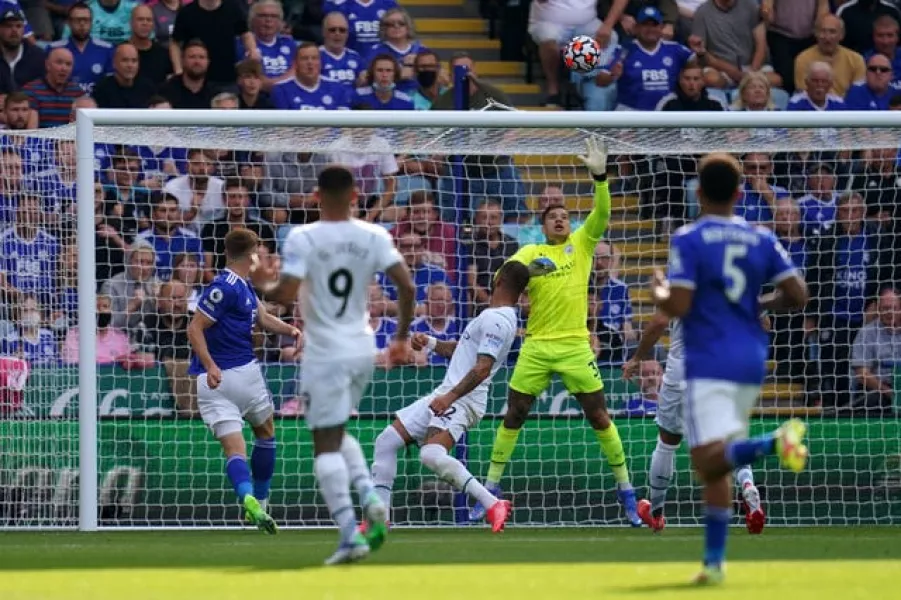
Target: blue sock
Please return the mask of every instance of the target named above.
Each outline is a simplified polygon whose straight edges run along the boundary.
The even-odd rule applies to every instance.
[[[732,441],[727,444],[725,454],[727,459],[733,467],[748,465],[765,456],[775,453],[775,439],[773,435],[769,434],[764,436],[752,439]]]
[[[234,455],[227,458],[226,466],[226,472],[240,501],[243,502],[246,496],[252,494],[253,489],[253,485],[251,481],[251,474],[245,457],[240,455]]]
[[[270,491],[270,485],[274,472],[276,456],[276,440],[274,437],[266,439],[257,439],[254,443],[251,455],[251,466],[253,477],[253,492],[255,497],[259,500],[264,500],[268,499]]]
[[[731,517],[731,510],[727,508],[723,508],[707,506],[705,518],[705,544],[704,565],[718,567],[723,563],[725,555],[725,551],[728,528]]]

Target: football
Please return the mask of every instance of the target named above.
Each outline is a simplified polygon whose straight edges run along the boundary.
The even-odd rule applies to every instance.
[[[566,46],[563,53],[564,61],[567,68],[573,71],[583,73],[590,72],[598,68],[600,59],[601,49],[598,43],[592,37],[581,35],[573,38]]]

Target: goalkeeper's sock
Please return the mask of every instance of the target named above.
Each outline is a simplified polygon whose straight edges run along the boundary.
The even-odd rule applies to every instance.
[[[276,457],[276,439],[274,438],[259,439],[255,440],[251,455],[251,459],[250,463],[253,479],[253,494],[256,499],[260,501],[268,500],[272,478],[274,473]]]
[[[775,453],[775,436],[770,434],[761,437],[743,440],[738,440],[727,443],[725,453],[726,460],[731,464],[733,468],[744,465],[749,465],[761,458]]]
[[[227,458],[226,465],[226,473],[229,479],[232,484],[239,501],[243,503],[245,497],[252,494],[253,490],[253,484],[251,478],[251,473],[245,457],[241,455],[233,455]]]
[[[403,439],[394,427],[389,425],[377,437],[375,441],[374,458],[372,465],[372,476],[376,492],[384,504],[390,509],[392,489],[397,473],[398,454],[406,445]]]
[[[705,541],[704,566],[720,567],[724,561],[728,527],[731,517],[731,510],[727,508],[706,506],[705,524]]]
[[[515,448],[521,429],[508,429],[502,423],[498,428],[492,451],[487,478],[488,484],[498,485]]]
[[[346,464],[350,482],[356,491],[361,504],[372,493],[374,486],[372,478],[364,455],[360,443],[352,436],[345,432],[340,448],[340,452]]]
[[[461,462],[454,457],[449,455],[446,449],[438,444],[427,444],[421,448],[420,453],[421,462],[442,480],[450,484],[456,489],[467,494],[487,508],[491,507],[498,499],[492,494],[479,482],[475,478]]]
[[[652,516],[659,516],[663,510],[669,485],[670,486],[674,471],[674,454],[678,446],[668,444],[659,439],[651,457],[649,475],[649,498],[651,505]]]
[[[629,489],[631,485],[622,442],[615,424],[611,422],[608,428],[594,431],[603,452],[613,473],[619,489]]]
[[[349,543],[356,534],[357,522],[350,492],[350,480],[346,463],[340,452],[329,452],[318,455],[314,460],[314,472],[319,485],[319,488],[331,516],[339,527],[342,542]]]

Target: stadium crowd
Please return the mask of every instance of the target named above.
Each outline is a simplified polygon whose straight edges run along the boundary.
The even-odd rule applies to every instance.
[[[0,138],[0,254],[0,352],[39,366],[78,363],[74,144],[23,136],[20,131],[68,124],[79,107],[172,109],[420,110],[453,108],[453,91],[444,59],[419,41],[411,15],[392,0],[310,2],[289,13],[279,0],[244,0],[37,2],[0,2],[0,82],[5,130]],[[567,201],[562,185],[550,182],[531,203],[521,170],[509,156],[466,156],[458,174],[442,156],[390,154],[388,141],[377,134],[352,133],[335,140],[330,152],[320,154],[97,145],[95,190],[98,298],[98,362],[133,368],[164,364],[177,396],[189,397],[187,324],[202,286],[223,266],[222,238],[233,227],[249,227],[261,237],[261,267],[277,278],[280,245],[290,227],[318,219],[313,183],[322,167],[336,161],[351,167],[360,184],[360,217],[389,228],[418,285],[416,330],[443,339],[454,338],[487,301],[492,274],[520,245],[542,241],[542,210]],[[560,46],[577,33],[590,34],[605,46],[602,69],[570,80],[588,110],[889,110],[901,108],[901,53],[898,48],[901,12],[894,2],[806,0],[537,0],[531,3],[528,29],[544,73],[548,107],[558,105],[568,74],[561,69]],[[750,153],[741,156],[746,180],[738,212],[747,220],[773,228],[811,283],[815,300],[804,315],[772,318],[775,377],[805,384],[807,403],[884,409],[894,406],[894,364],[901,361],[901,305],[892,285],[898,279],[901,184],[897,147],[858,152]],[[696,216],[695,156],[621,156],[615,192],[639,196],[642,217],[656,222],[660,235]],[[588,319],[600,365],[618,366],[627,358],[639,335],[628,284],[618,277],[621,257],[612,243],[598,244]],[[372,323],[381,349],[393,333],[396,293],[381,279],[369,287]],[[467,83],[471,110],[514,103],[492,83],[473,76]],[[291,340],[261,339],[263,360],[293,362],[300,357]],[[478,64],[464,51],[449,58],[478,74]],[[420,352],[416,365],[442,365],[446,359]],[[659,365],[648,364],[647,379],[659,378]],[[299,314],[279,314],[301,325]]]

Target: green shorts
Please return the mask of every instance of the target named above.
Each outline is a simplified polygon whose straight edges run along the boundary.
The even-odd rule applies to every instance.
[[[508,386],[518,392],[532,396],[538,396],[547,389],[554,374],[559,374],[563,384],[568,391],[573,394],[598,392],[604,388],[597,364],[597,360],[587,339],[568,339],[545,341],[526,341],[522,347]]]

